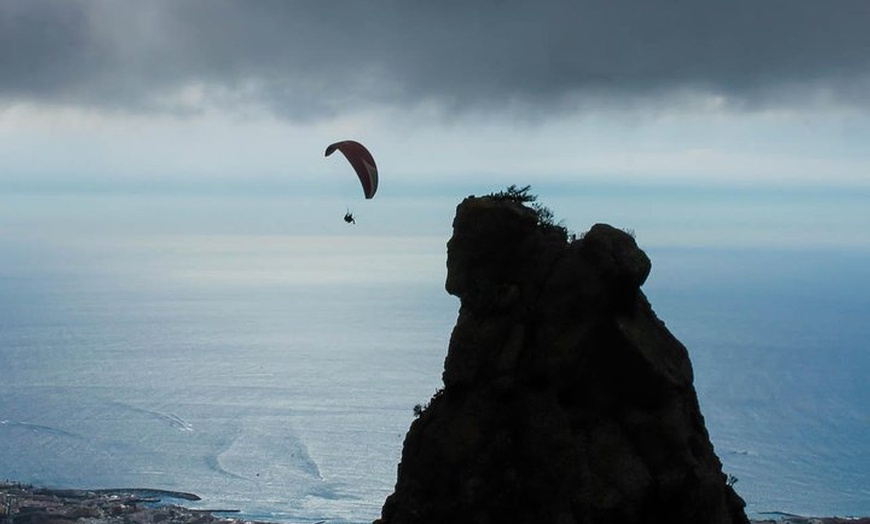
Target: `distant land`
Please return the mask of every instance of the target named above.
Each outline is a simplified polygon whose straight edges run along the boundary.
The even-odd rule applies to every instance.
[[[42,488],[11,482],[0,482],[0,521],[10,524],[59,524],[73,522],[87,522],[91,524],[126,524],[133,522],[144,524],[258,524],[248,520],[223,516],[238,512],[232,509],[215,509],[207,510],[191,509],[166,502],[163,499],[199,500],[196,494],[148,488],[124,488],[91,490]],[[870,518],[810,517],[771,512],[771,519],[752,520],[752,524],[870,524]]]

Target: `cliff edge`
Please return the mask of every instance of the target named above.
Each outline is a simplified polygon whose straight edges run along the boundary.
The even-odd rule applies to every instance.
[[[655,315],[641,289],[652,264],[630,235],[605,224],[596,224],[579,239],[568,240],[563,229],[541,221],[540,211],[503,195],[465,199],[457,208],[448,249],[446,289],[462,303],[444,364],[443,387],[422,410],[406,435],[395,491],[385,502],[379,523],[530,523],[585,524],[626,523],[713,524],[748,523],[741,499],[728,484],[705,427],[693,385],[692,367],[686,350]]]

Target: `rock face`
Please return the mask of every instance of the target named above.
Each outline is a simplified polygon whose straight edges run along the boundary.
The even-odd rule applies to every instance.
[[[718,524],[747,523],[742,501],[727,483],[706,431],[693,386],[692,370],[686,349],[658,320],[640,289],[652,266],[629,234],[599,223],[581,238],[568,242],[558,228],[540,224],[536,212],[515,201],[490,197],[469,197],[458,206],[448,247],[447,291],[461,299],[459,316],[452,335],[443,375],[444,387],[414,421],[406,437],[395,490],[383,506],[381,524],[432,523],[519,523],[590,524],[619,523]]]

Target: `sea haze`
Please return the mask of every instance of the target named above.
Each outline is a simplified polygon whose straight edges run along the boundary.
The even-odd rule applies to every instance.
[[[196,492],[203,497],[201,507],[238,508],[248,518],[301,522],[371,522],[392,489],[404,436],[417,403],[425,403],[437,388],[459,302],[444,292],[446,237],[156,236],[131,239],[103,237],[73,243],[5,239],[0,247],[0,477],[54,487],[147,487]],[[777,511],[819,515],[870,514],[870,396],[867,391],[870,288],[868,253],[851,251],[648,249],[654,268],[644,289],[659,316],[689,349],[703,414],[725,471],[738,479],[736,489],[748,501],[750,512]]]

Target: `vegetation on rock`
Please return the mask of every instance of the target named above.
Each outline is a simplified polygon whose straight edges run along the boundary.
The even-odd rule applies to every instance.
[[[532,209],[535,213],[538,225],[545,229],[559,234],[563,239],[567,240],[569,236],[568,230],[564,225],[562,221],[556,222],[555,215],[552,210],[537,201],[538,196],[530,192],[532,186],[528,185],[521,187],[512,184],[504,190],[492,193],[487,196],[496,200],[501,201],[513,202]]]

